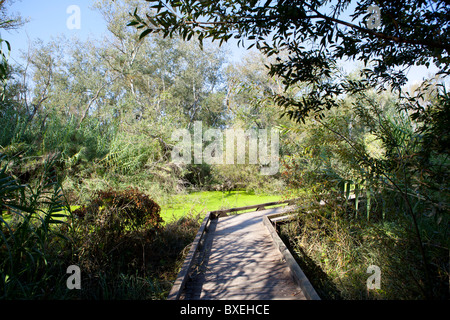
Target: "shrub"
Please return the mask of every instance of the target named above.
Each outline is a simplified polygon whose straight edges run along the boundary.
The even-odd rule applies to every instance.
[[[77,251],[79,256],[80,266],[87,271],[94,272],[110,269],[118,271],[125,271],[137,268],[145,273],[146,251],[157,232],[161,230],[163,220],[160,216],[160,206],[148,196],[136,189],[129,188],[123,191],[110,190],[97,192],[95,197],[90,204],[74,211],[76,234]]]
[[[73,262],[78,265],[84,274],[82,288],[78,297],[84,299],[163,299],[168,293],[171,288],[188,246],[193,240],[199,226],[198,217],[184,217],[177,221],[164,225],[160,215],[160,206],[148,196],[137,189],[129,188],[123,191],[110,190],[97,192],[89,205],[79,208],[73,212],[75,229],[74,240],[75,253],[78,261]]]

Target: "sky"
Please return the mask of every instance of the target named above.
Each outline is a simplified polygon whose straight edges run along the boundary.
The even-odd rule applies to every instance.
[[[80,39],[87,39],[88,36],[95,38],[106,32],[106,26],[100,14],[91,8],[92,0],[17,0],[11,7],[10,11],[19,13],[23,17],[31,20],[18,30],[7,31],[3,31],[3,37],[11,43],[12,48],[11,57],[19,61],[20,51],[27,51],[29,41],[33,41],[39,38],[47,43],[53,37],[63,34],[70,38],[75,36]],[[67,14],[67,9],[74,4],[80,8],[80,29],[69,29],[67,25],[68,20],[73,21],[71,18],[73,11]]]
[[[93,0],[15,0],[10,10],[13,13],[17,12],[23,17],[30,20],[26,25],[17,30],[2,32],[2,37],[9,41],[12,47],[11,58],[15,63],[22,63],[20,56],[21,51],[26,52],[30,41],[33,41],[39,38],[45,43],[51,40],[52,38],[62,34],[69,38],[76,37],[80,40],[102,38],[107,31],[105,23],[101,14],[92,8]],[[425,67],[412,67],[408,74],[409,79],[408,86],[423,79],[436,71],[436,69],[427,70]],[[229,60],[233,61],[237,61],[245,55],[245,49],[237,48],[236,44],[231,43],[228,47],[231,55]],[[348,71],[356,64],[347,64],[344,68]],[[71,9],[79,9],[79,14]]]
[[[60,35],[64,35],[69,39],[76,36],[79,40],[94,39],[100,39],[107,33],[106,24],[101,14],[96,10],[92,8],[93,0],[16,0],[10,9],[11,13],[18,13],[24,18],[28,18],[29,22],[19,29],[10,31],[3,31],[2,36],[9,41],[12,47],[11,55],[11,59],[17,63],[21,63],[21,52],[26,52],[30,41],[33,41],[39,38],[45,43]],[[234,43],[227,47],[231,54],[230,61],[236,61],[243,57],[246,51],[242,48],[238,48]],[[74,24],[76,12],[72,11],[71,5],[79,7],[79,28]]]

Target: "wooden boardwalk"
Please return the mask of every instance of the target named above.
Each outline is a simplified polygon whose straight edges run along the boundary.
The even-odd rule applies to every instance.
[[[288,299],[303,300],[308,298],[292,276],[292,271],[289,267],[284,257],[274,243],[270,232],[263,222],[263,217],[270,214],[281,213],[292,210],[293,206],[285,206],[233,215],[209,220],[203,231],[196,249],[191,258],[192,262],[181,271],[186,273],[184,282],[171,292],[168,299],[175,299],[196,300],[200,299],[217,300],[261,300]]]

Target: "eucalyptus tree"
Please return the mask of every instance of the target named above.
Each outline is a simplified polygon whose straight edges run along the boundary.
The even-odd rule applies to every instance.
[[[208,50],[202,51],[195,46],[176,39],[165,39],[157,35],[144,39],[140,39],[140,33],[133,28],[126,26],[128,14],[138,2],[134,0],[112,2],[108,1],[99,1],[94,5],[103,15],[107,23],[109,33],[106,38],[107,44],[101,52],[106,64],[120,76],[121,82],[125,85],[136,104],[135,108],[136,118],[141,119],[147,118],[156,121],[164,121],[167,117],[181,125],[189,125],[203,113],[198,111],[203,108],[210,115],[211,119],[219,118],[224,109],[217,108],[217,101],[211,96],[220,95],[222,80],[219,73],[224,61],[224,54],[217,47],[209,46]]]
[[[254,50],[247,53],[242,60],[231,64],[226,68],[227,84],[227,95],[226,99],[227,107],[233,116],[232,120],[234,124],[239,123],[241,126],[259,128],[261,129],[278,125],[280,122],[281,111],[276,106],[273,100],[273,95],[284,93],[284,87],[280,79],[269,75],[266,66],[273,60]]]

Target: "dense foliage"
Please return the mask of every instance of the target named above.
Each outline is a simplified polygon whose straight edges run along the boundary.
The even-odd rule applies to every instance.
[[[340,112],[328,112],[318,127],[316,121],[307,121],[305,125],[294,129],[303,138],[295,143],[302,147],[303,152],[285,157],[282,175],[294,177],[291,187],[304,188],[310,192],[301,196],[301,204],[304,209],[298,217],[298,224],[293,224],[283,231],[306,268],[317,276],[316,283],[326,298],[367,298],[396,299],[400,297],[411,299],[422,297],[446,298],[448,294],[448,237],[449,227],[448,205],[448,158],[442,154],[427,154],[427,160],[422,156],[429,145],[422,137],[422,127],[416,127],[406,112],[399,112],[399,99],[390,95],[380,96],[368,93],[357,97],[356,103],[341,106]],[[367,279],[366,268],[370,265],[377,265],[384,270],[382,290],[371,292],[363,290],[363,279]]]
[[[245,41],[267,56],[277,56],[269,66],[269,75],[280,79],[284,91],[268,94],[291,120],[304,123],[303,127],[286,128],[285,132],[294,132],[299,141],[294,152],[286,155],[284,176],[288,184],[295,188],[306,188],[327,203],[337,196],[331,191],[340,189],[347,199],[352,189],[356,199],[356,218],[361,194],[365,193],[367,221],[374,213],[374,202],[378,204],[384,221],[389,207],[405,214],[392,217],[395,222],[407,220],[415,240],[420,274],[412,276],[424,297],[442,297],[444,291],[436,290],[436,283],[444,283],[441,274],[448,274],[448,262],[436,263],[435,259],[445,261],[448,254],[448,145],[448,132],[449,96],[444,85],[432,80],[426,81],[413,94],[406,94],[402,88],[407,81],[406,72],[411,66],[435,64],[444,78],[449,75],[449,18],[450,6],[444,1],[399,1],[378,3],[374,8],[371,1],[287,1],[159,1],[152,1],[152,10],[144,18],[136,10],[129,25],[142,29],[141,38],[157,32],[165,37],[179,36],[185,40],[198,39],[201,47],[205,38],[225,42],[234,37],[244,46]],[[341,60],[362,61],[365,65],[356,76],[348,76],[339,69],[338,65]],[[392,92],[387,102],[369,93],[373,90]],[[441,248],[443,252],[436,253],[430,246]],[[311,117],[313,126],[306,125]]]
[[[448,299],[449,253],[449,155],[450,99],[445,78],[448,74],[449,6],[442,1],[397,1],[380,4],[380,26],[376,29],[367,28],[369,2],[330,1],[152,1],[151,11],[138,0],[96,1],[94,6],[103,16],[109,30],[103,39],[69,40],[61,36],[46,43],[34,40],[20,65],[8,61],[9,42],[1,39],[0,72],[2,84],[0,114],[0,298],[16,298],[107,299],[165,299],[182,260],[199,227],[199,217],[187,215],[176,221],[163,221],[160,210],[172,196],[195,190],[244,190],[256,193],[278,193],[287,198],[300,197],[297,219],[279,230],[324,299]],[[175,164],[171,160],[173,130],[184,129],[193,134],[195,121],[201,121],[204,132],[209,129],[280,129],[280,172],[270,176],[260,175],[261,164],[238,164]],[[434,63],[441,72],[417,86],[404,88],[407,67]],[[234,36],[244,47],[256,49],[238,62],[227,61],[227,52],[213,41],[227,42]],[[67,266],[76,265],[82,269],[82,291],[66,289]],[[367,290],[367,266],[376,265],[382,269],[381,290]],[[346,58],[365,63],[351,75],[339,69],[340,60]],[[0,14],[0,28],[20,27],[24,19]]]
[[[153,11],[142,17],[136,10],[131,24],[142,30],[141,38],[153,33],[160,33],[166,36],[181,36],[184,40],[198,39],[202,45],[204,38],[227,43],[232,37],[247,48],[255,47],[268,56],[277,55],[276,61],[270,65],[270,74],[279,77],[287,88],[299,83],[307,84],[305,92],[301,97],[278,94],[277,100],[295,120],[302,121],[310,114],[320,114],[325,110],[338,106],[336,99],[340,94],[356,92],[367,87],[389,86],[397,90],[406,83],[406,72],[410,66],[435,64],[443,74],[449,74],[449,20],[450,8],[446,1],[394,1],[378,3],[378,16],[368,9],[374,4],[372,0],[353,2],[349,0],[291,1],[226,0],[222,1],[168,1],[156,0],[151,2]],[[359,81],[346,79],[337,68],[337,61],[347,59],[363,61],[365,66],[362,72],[366,76]]]

